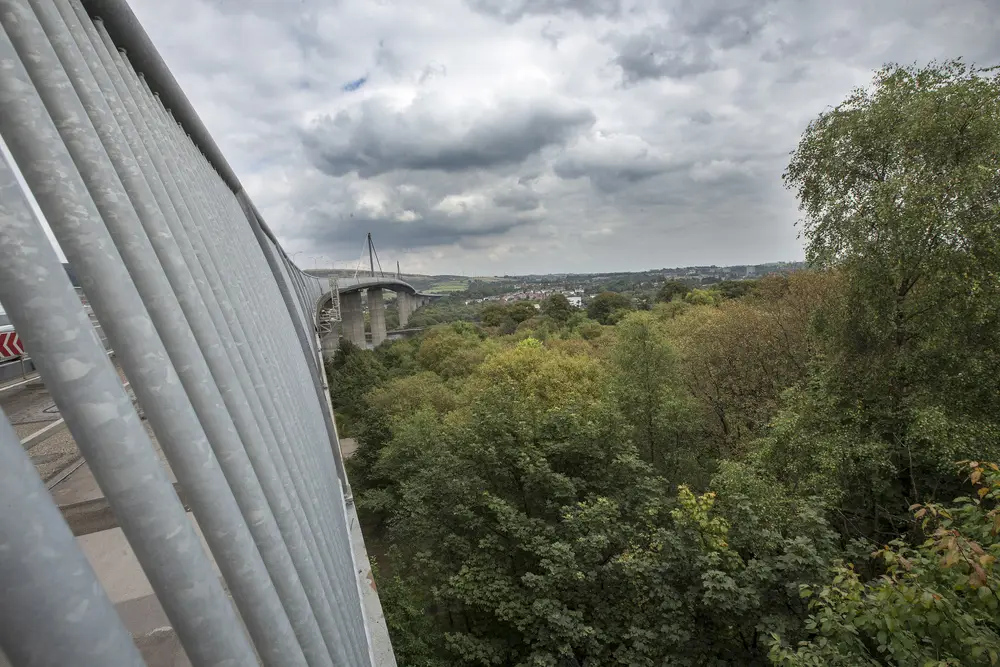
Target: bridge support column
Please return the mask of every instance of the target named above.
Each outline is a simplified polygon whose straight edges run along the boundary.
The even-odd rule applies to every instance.
[[[366,343],[365,336],[364,317],[361,294],[359,291],[345,293],[340,296],[341,306],[342,330],[344,337],[356,346],[364,348]]]
[[[397,292],[397,307],[399,319],[399,329],[405,329],[408,323],[409,316],[414,311],[411,295],[405,292]]]
[[[382,288],[368,288],[367,292],[370,317],[372,347],[376,347],[386,339],[387,333],[385,318],[385,307]]]
[[[332,332],[322,335],[321,340],[321,350],[322,358],[324,362],[328,361],[334,357],[339,344],[340,330],[340,323],[334,322]]]

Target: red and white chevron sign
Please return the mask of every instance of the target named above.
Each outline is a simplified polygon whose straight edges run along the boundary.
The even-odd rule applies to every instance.
[[[24,348],[16,332],[0,333],[0,358],[14,357],[19,356],[24,354]]]

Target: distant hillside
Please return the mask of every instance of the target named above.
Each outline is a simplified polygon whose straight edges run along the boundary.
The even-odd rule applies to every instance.
[[[454,275],[431,275],[402,273],[401,279],[411,284],[419,291],[459,291],[464,290],[470,278]],[[319,277],[335,276],[340,277],[352,277],[356,274],[354,269],[317,269],[315,270],[307,270],[306,273]],[[395,272],[384,271],[384,275],[395,277]],[[358,271],[358,275],[369,275],[369,271]],[[435,290],[435,287],[443,287],[444,289]]]
[[[505,275],[501,277],[471,277],[448,274],[432,275],[403,273],[401,278],[420,291],[439,294],[459,293],[469,290],[485,294],[498,294],[533,285],[548,286],[559,285],[584,289],[588,292],[604,289],[614,291],[619,291],[638,286],[659,284],[664,280],[679,280],[695,286],[715,284],[721,281],[751,279],[774,273],[787,273],[808,268],[805,262],[770,262],[765,264],[724,266],[708,265],[654,269],[626,272],[562,273],[515,275]],[[352,269],[319,269],[306,271],[312,275],[323,277],[333,275],[353,278],[356,272]],[[368,275],[367,270],[357,275]],[[386,271],[385,276],[396,274]]]

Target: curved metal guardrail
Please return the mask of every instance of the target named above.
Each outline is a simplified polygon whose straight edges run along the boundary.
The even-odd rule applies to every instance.
[[[313,309],[323,291],[323,282],[298,270],[272,235],[123,1],[0,0],[0,133],[10,153],[0,160],[0,298],[103,491],[190,659],[196,667],[250,665],[313,667],[371,665],[372,655],[350,543],[345,500],[349,492],[324,386]],[[142,659],[5,418],[0,420],[0,646],[15,665],[99,667],[142,664]],[[95,331],[19,181],[19,171],[76,275],[186,496],[222,576],[220,582]]]

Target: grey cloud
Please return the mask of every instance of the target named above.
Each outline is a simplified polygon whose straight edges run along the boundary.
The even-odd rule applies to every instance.
[[[371,180],[352,175],[334,178],[316,173],[300,182],[295,204],[297,221],[293,227],[275,230],[295,245],[307,244],[311,247],[347,251],[348,256],[356,252],[367,232],[371,231],[378,247],[399,253],[450,245],[486,247],[513,232],[534,229],[545,217],[541,196],[529,186],[509,176],[500,182],[490,174],[447,174],[438,171],[388,173]]]
[[[482,242],[502,236],[518,228],[536,224],[540,216],[535,212],[540,200],[534,193],[524,190],[507,192],[495,197],[492,206],[480,206],[467,209],[460,208],[445,212],[440,209],[444,198],[421,188],[410,185],[393,191],[385,211],[377,215],[355,202],[342,202],[329,207],[315,208],[308,213],[306,225],[296,234],[322,247],[353,247],[370,231],[380,248],[403,250],[464,243],[474,239]]]
[[[432,61],[420,68],[399,53],[383,39],[380,39],[374,53],[374,65],[386,73],[395,81],[404,81],[411,80],[422,85],[436,78],[447,76],[447,67],[439,62]]]
[[[690,115],[690,120],[695,123],[702,125],[710,125],[714,120],[714,116],[707,110],[702,109],[696,111]]]
[[[565,38],[567,33],[563,30],[554,27],[551,21],[548,21],[543,27],[540,32],[541,37],[552,46],[553,49],[558,48],[560,41]]]
[[[584,17],[608,16],[613,18],[620,16],[623,10],[623,0],[466,0],[467,4],[475,11],[498,18],[510,23],[514,23],[529,15],[541,15],[574,13]]]
[[[717,53],[748,44],[758,36],[768,23],[770,8],[776,0],[675,0],[664,2],[667,20],[647,27],[642,31],[631,35],[611,34],[608,39],[614,46],[618,55],[611,61],[620,68],[626,84],[665,78],[682,79],[718,69]]]
[[[682,35],[673,33],[660,27],[653,27],[635,35],[625,36],[614,35],[611,40],[616,44],[618,55],[611,61],[621,69],[625,83],[631,84],[648,79],[660,79],[666,77],[678,79],[707,72],[716,68],[711,49],[706,43],[688,39]]]
[[[767,23],[769,6],[774,4],[773,0],[681,0],[673,8],[671,14],[672,22],[680,33],[712,40],[714,45],[722,49],[729,49],[749,42],[758,35]]]
[[[577,142],[553,163],[553,171],[558,177],[568,180],[586,178],[602,192],[614,192],[678,168],[679,165],[653,149],[643,138],[633,135],[613,134],[598,132]]]
[[[432,62],[424,66],[418,79],[419,84],[424,84],[433,79],[447,76],[447,69],[445,65],[436,62]]]
[[[637,159],[631,162],[589,160],[574,158],[565,158],[555,162],[554,171],[560,178],[567,179],[587,178],[599,189],[604,192],[614,192],[631,185],[664,173],[672,168],[668,164],[655,160],[644,160]]]
[[[319,247],[352,247],[362,240],[367,232],[371,232],[379,248],[404,251],[414,249],[446,245],[459,244],[469,239],[481,239],[499,237],[515,229],[529,224],[529,220],[520,220],[513,216],[502,219],[496,219],[476,225],[460,224],[443,216],[429,219],[409,222],[399,222],[376,217],[355,217],[344,220],[327,220],[319,219],[314,232],[308,237]]]
[[[229,16],[251,15],[280,26],[291,35],[296,46],[305,54],[316,54],[329,50],[329,45],[317,28],[323,15],[337,10],[340,0],[298,0],[291,8],[289,0],[206,0],[206,4]]]
[[[406,63],[397,55],[395,51],[386,45],[384,40],[379,40],[378,44],[375,51],[374,60],[376,66],[382,68],[391,76],[396,77],[402,74],[406,67]]]
[[[303,144],[314,165],[323,172],[335,176],[356,172],[364,178],[399,170],[436,170],[446,172],[457,172],[519,164],[548,146],[563,144],[581,130],[590,126],[597,120],[592,111],[579,105],[549,101],[530,106],[506,105],[479,116],[466,130],[455,130],[453,120],[437,116],[427,107],[413,108],[400,112],[391,110],[377,100],[366,100],[358,113],[339,112],[335,117],[323,117],[301,133]]]
[[[509,209],[520,212],[532,211],[538,208],[541,203],[541,197],[536,193],[525,188],[519,188],[517,189],[510,189],[503,192],[499,193],[493,197],[493,202],[496,206]]]
[[[802,36],[789,39],[779,38],[761,54],[761,60],[771,63],[794,61],[799,62],[826,57],[843,57],[862,52],[869,36],[863,32],[841,28],[830,31],[818,36]]]
[[[1000,61],[998,0],[844,0],[840,3],[744,0],[380,0],[278,0],[129,0],[133,8],[269,223],[290,250],[355,262],[366,232],[372,231],[387,261],[402,260],[403,268],[442,273],[471,268],[482,273],[632,269],[639,267],[795,259],[803,251],[795,231],[796,201],[781,187],[780,174],[802,130],[823,108],[837,103],[885,62],[919,63],[959,56],[986,66]],[[372,77],[359,92],[343,93],[343,84],[369,73]],[[489,105],[475,100],[535,100]],[[303,118],[322,120],[304,128]]]

